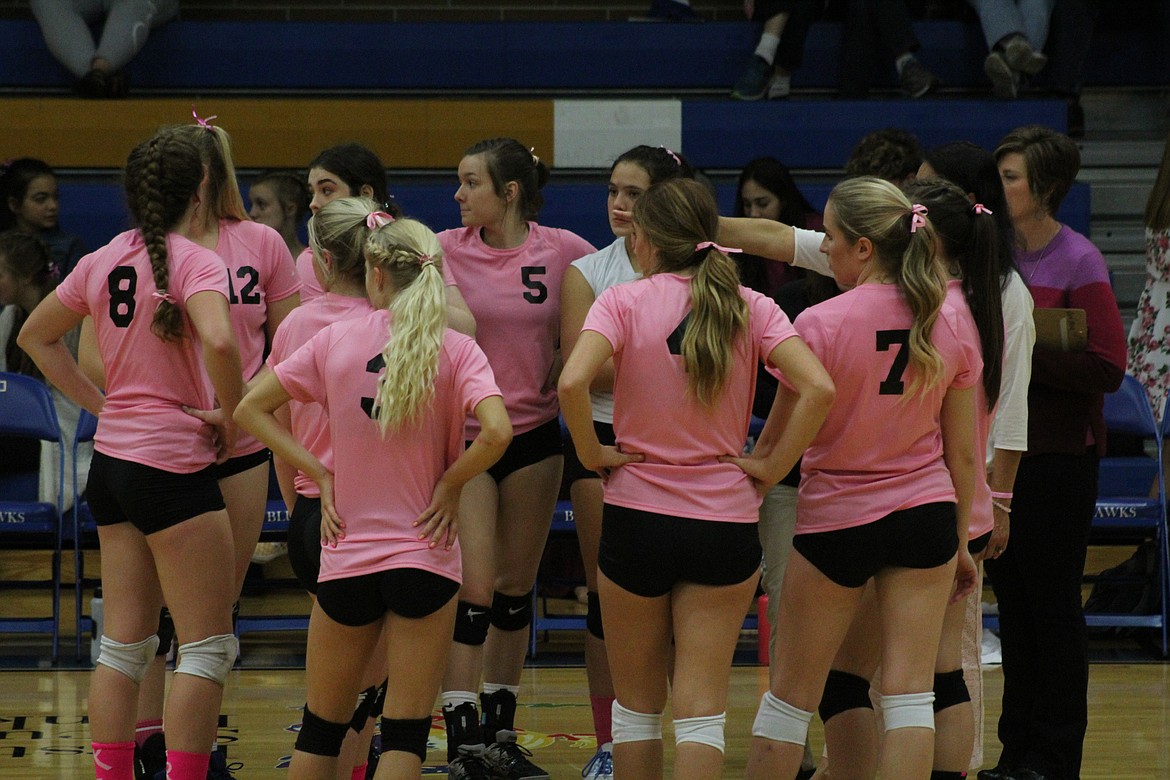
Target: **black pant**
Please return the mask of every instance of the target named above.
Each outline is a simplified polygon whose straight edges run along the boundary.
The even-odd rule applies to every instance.
[[[789,74],[796,72],[802,64],[805,45],[811,24],[819,17],[824,0],[757,0],[752,19],[762,23],[779,13],[788,13],[789,16],[781,33],[774,64]]]
[[[921,47],[912,27],[912,19],[905,0],[848,0],[842,33],[840,91],[841,97],[852,98],[864,97],[877,78],[884,81],[883,74],[890,73],[895,59],[903,53],[916,51]]]
[[[998,763],[1013,768],[1031,768],[1049,779],[1072,780],[1079,778],[1087,715],[1088,662],[1087,637],[1081,598],[1081,585],[1089,533],[1097,495],[1098,458],[1092,451],[1079,455],[1039,455],[1022,458],[1014,488],[1009,544],[1001,558],[985,563],[999,604],[1004,680],[1002,710],[997,732],[1004,749]]]

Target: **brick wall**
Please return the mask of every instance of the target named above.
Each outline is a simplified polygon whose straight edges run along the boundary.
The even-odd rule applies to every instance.
[[[650,0],[409,0],[403,2],[380,2],[376,0],[181,0],[181,18],[190,19],[260,20],[407,21],[624,21],[633,16],[643,15],[650,6]],[[744,19],[742,0],[692,0],[693,7],[706,19],[721,21]],[[28,0],[0,0],[0,17],[29,18]]]

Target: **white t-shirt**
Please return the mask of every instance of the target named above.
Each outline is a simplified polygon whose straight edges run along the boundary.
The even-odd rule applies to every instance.
[[[987,447],[987,455],[990,460],[996,449],[1026,452],[1028,445],[1028,389],[1031,377],[1032,353],[1036,338],[1033,315],[1034,301],[1026,285],[1017,272],[1012,271],[1002,295],[1002,305],[1004,321],[1004,348],[999,400]]]

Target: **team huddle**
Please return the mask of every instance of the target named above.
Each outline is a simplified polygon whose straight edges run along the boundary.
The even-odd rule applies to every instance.
[[[588,591],[586,662],[598,749],[583,777],[662,778],[662,718],[668,695],[673,716],[675,778],[717,778],[723,767],[729,666],[763,567],[773,633],[770,678],[751,731],[749,778],[809,776],[808,723],[819,709],[834,776],[965,778],[976,737],[959,645],[982,559],[1004,555],[1016,473],[1026,443],[1033,300],[1012,262],[1003,189],[993,201],[942,163],[903,189],[875,177],[848,178],[831,191],[819,233],[765,219],[720,217],[714,196],[678,152],[640,145],[616,157],[606,207],[615,242],[599,251],[576,234],[537,223],[549,167],[516,139],[488,139],[467,149],[457,169],[461,227],[436,234],[391,202],[381,161],[356,143],[330,148],[309,164],[310,245],[295,258],[279,232],[247,219],[225,130],[201,120],[161,130],[130,152],[123,179],[136,227],[87,256],[28,317],[18,341],[51,383],[99,420],[86,496],[99,528],[106,620],[89,699],[96,778],[202,780],[224,758],[213,750],[224,684],[239,652],[231,617],[263,519],[271,468],[290,512],[289,555],[295,574],[314,599],[308,636],[306,702],[289,778],[419,777],[437,700],[442,706],[450,778],[477,780],[548,778],[517,738],[517,703],[533,608],[533,587],[563,479],[572,498]],[[744,285],[744,265],[762,260],[808,268],[790,303]],[[1021,128],[988,164],[1026,156],[1040,129]],[[163,667],[172,642],[178,642],[175,675],[163,701]],[[753,407],[766,421],[749,441]],[[372,763],[368,746],[377,730],[381,753]],[[79,349],[64,340],[80,328]]]

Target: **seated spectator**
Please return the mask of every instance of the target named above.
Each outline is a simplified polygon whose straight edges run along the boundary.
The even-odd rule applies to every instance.
[[[787,166],[774,157],[766,156],[751,160],[744,168],[739,178],[733,216],[771,219],[800,228],[820,229],[822,225],[821,217],[799,190]],[[774,295],[783,285],[802,276],[803,272],[787,263],[770,262],[749,254],[738,254],[733,258],[737,265],[744,285],[768,295]]]
[[[1047,58],[1042,52],[1048,36],[1053,0],[1032,1],[1026,0],[968,0],[978,15],[989,50],[983,69],[991,82],[994,96],[1001,99],[1016,99],[1023,78],[1039,73],[1047,63]]]
[[[917,138],[909,131],[899,128],[886,128],[868,133],[854,147],[846,163],[845,170],[847,177],[873,176],[887,180],[901,188],[914,179],[923,159],[923,151]]]
[[[25,157],[0,164],[0,232],[15,228],[38,236],[49,249],[58,279],[64,278],[87,251],[80,238],[74,235],[62,232],[59,226],[59,189],[54,171],[48,164],[38,159]]]
[[[270,226],[279,232],[289,248],[292,257],[297,258],[306,246],[300,241],[299,230],[310,211],[311,194],[304,176],[292,171],[266,171],[253,181],[248,194],[251,205],[249,216],[253,221]]]
[[[144,46],[149,32],[175,17],[178,12],[178,0],[43,0],[30,0],[30,7],[40,26],[47,46],[54,57],[78,80],[73,87],[80,96],[88,98],[121,98],[127,95],[127,83],[123,69]],[[100,24],[100,37],[96,43],[89,27]]]
[[[769,100],[787,98],[791,90],[791,76],[801,65],[805,43],[811,23],[818,15],[824,4],[821,0],[746,0],[744,6],[749,18],[763,24],[762,34],[746,70],[734,86],[731,95],[736,100],[755,101],[766,96]]]

